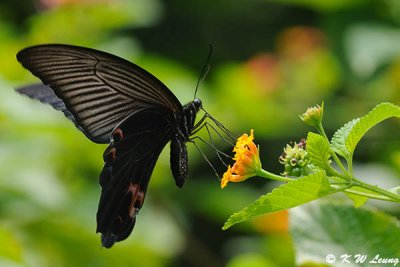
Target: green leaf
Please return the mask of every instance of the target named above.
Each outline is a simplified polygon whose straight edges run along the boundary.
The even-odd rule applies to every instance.
[[[338,154],[344,157],[349,161],[353,154],[356,146],[360,140],[365,134],[368,130],[380,122],[386,119],[393,117],[400,117],[400,107],[395,105],[391,103],[380,103],[366,115],[359,119],[355,119],[351,121],[338,130],[334,135],[332,139],[332,149]]]
[[[330,191],[330,185],[325,173],[326,172],[321,171],[298,179],[294,181],[283,184],[267,194],[262,196],[257,200],[242,210],[231,215],[222,228],[224,231],[233,225],[253,218],[260,215],[287,209],[309,202],[327,195]]]
[[[307,151],[311,161],[313,164],[323,169],[328,169],[329,165],[329,159],[331,155],[330,151],[331,151],[330,145],[328,141],[322,136],[321,135],[310,132],[307,137],[306,146]]]
[[[349,266],[380,266],[382,265],[369,263],[377,255],[382,258],[400,258],[400,253],[398,241],[400,238],[400,224],[397,219],[382,212],[364,209],[358,209],[348,205],[338,205],[329,203],[321,204],[315,202],[290,210],[290,229],[296,249],[296,259],[301,262],[310,261],[318,261],[326,263],[326,256],[330,254],[334,255],[336,259],[335,264],[340,265],[341,255],[351,255]],[[362,263],[355,264],[355,254],[367,255],[367,259]]]
[[[366,115],[360,119],[358,123],[353,127],[350,133],[346,139],[346,147],[352,154],[354,151],[356,146],[364,134],[371,128],[380,122],[386,119],[393,117],[400,117],[400,107],[395,105],[391,103],[382,103],[378,105]]]
[[[350,198],[353,202],[355,207],[357,208],[362,206],[366,203],[369,198],[365,196],[357,195],[359,194],[354,194],[349,192],[345,192],[346,196]],[[360,187],[353,187],[351,188],[352,190],[354,189],[357,191],[368,193],[370,193],[372,192],[368,190]]]
[[[347,123],[335,132],[332,138],[331,143],[331,147],[333,151],[347,160],[350,160],[352,155],[347,149],[345,143],[346,143],[345,139],[346,140],[351,130],[356,124],[359,120],[359,118],[357,118]]]
[[[263,255],[258,254],[254,253],[242,253],[240,254],[235,256],[231,259],[227,265],[227,267],[257,267],[261,266],[266,267],[275,267],[276,265]]]
[[[20,233],[14,233],[15,229],[6,229],[9,228],[3,225],[1,226],[0,227],[0,240],[1,258],[0,262],[6,262],[6,260],[8,260],[17,263],[22,263],[23,261],[23,249],[22,245],[16,237]]]
[[[345,194],[354,202],[354,206],[356,207],[360,207],[365,204],[368,199],[370,198],[369,196],[364,196],[356,193],[365,193],[371,196],[371,197],[375,195],[377,197],[382,197],[382,195],[368,189],[362,187],[356,186],[354,186],[347,190],[346,190]],[[393,193],[398,194],[397,192],[392,191],[392,188],[391,190],[388,190]]]
[[[400,194],[400,186],[399,186],[392,188],[388,189],[388,191],[396,194]]]

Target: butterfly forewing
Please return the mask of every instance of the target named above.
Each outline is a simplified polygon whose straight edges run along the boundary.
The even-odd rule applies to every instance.
[[[34,84],[18,88],[17,91],[21,94],[25,95],[38,100],[43,103],[51,105],[55,109],[63,112],[66,117],[73,122],[78,129],[84,133],[84,131],[76,121],[73,115],[67,108],[64,103],[54,92],[51,88],[42,84]]]
[[[162,106],[176,113],[181,112],[182,106],[169,89],[155,77],[135,64],[113,55],[103,52],[87,48],[65,45],[43,45],[26,48],[17,54],[17,59],[35,75],[39,77],[45,85],[49,85],[55,92],[58,97],[63,100],[67,108],[73,115],[76,121],[91,140],[98,143],[108,143],[110,134],[114,127],[129,114],[144,107],[155,106]]]

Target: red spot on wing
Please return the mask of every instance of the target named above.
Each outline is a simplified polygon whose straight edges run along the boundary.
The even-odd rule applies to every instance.
[[[145,194],[145,192],[140,190],[140,188],[139,184],[136,184],[130,183],[128,190],[128,194],[129,192],[132,196],[132,198],[129,207],[129,217],[133,218],[138,212],[142,205],[144,200]]]
[[[109,146],[105,151],[103,155],[103,158],[105,162],[110,162],[115,160],[116,158],[116,148],[112,146]]]
[[[118,142],[122,140],[124,135],[122,130],[120,128],[116,128],[113,133],[113,140],[116,142]]]

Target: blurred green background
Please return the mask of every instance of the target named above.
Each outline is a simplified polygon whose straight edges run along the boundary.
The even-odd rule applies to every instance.
[[[326,101],[324,123],[329,136],[345,122],[364,114],[379,102],[386,101],[400,104],[400,2],[396,0],[281,0],[239,0],[195,1],[169,0],[67,0],[1,1],[0,7],[0,266],[230,266],[294,266],[297,258],[289,229],[287,212],[259,218],[222,232],[221,227],[228,216],[251,202],[276,185],[255,179],[239,184],[231,184],[224,190],[219,189],[219,181],[194,147],[189,144],[190,178],[183,189],[176,188],[169,167],[168,147],[161,155],[153,174],[147,196],[132,235],[109,250],[101,248],[99,237],[95,232],[95,216],[100,193],[98,175],[102,167],[102,153],[106,146],[92,144],[60,112],[15,93],[14,88],[39,80],[20,66],[14,57],[19,50],[32,44],[59,43],[82,45],[109,52],[130,60],[150,71],[167,85],[183,103],[191,102],[196,83],[208,52],[208,44],[212,44],[211,70],[200,86],[197,96],[202,99],[205,109],[235,133],[242,133],[254,129],[264,167],[277,173],[282,172],[278,159],[286,143],[305,137],[309,129],[297,118],[307,107]],[[399,185],[400,163],[399,121],[390,120],[371,132],[357,149],[355,169],[364,180],[387,187]],[[206,149],[207,155],[222,175],[224,169],[218,162],[215,155]],[[378,204],[380,208],[394,215],[400,214],[399,207]],[[228,153],[232,149],[221,142],[217,145]]]

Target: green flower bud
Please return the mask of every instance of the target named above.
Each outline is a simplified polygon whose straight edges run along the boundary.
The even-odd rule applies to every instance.
[[[306,112],[301,115],[300,116],[301,120],[302,120],[306,123],[311,126],[317,127],[318,128],[322,121],[323,117],[324,103],[322,102],[321,106],[317,105],[315,107],[311,107],[306,110]]]

